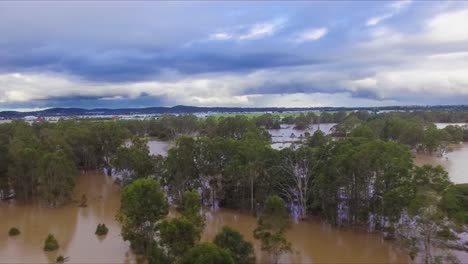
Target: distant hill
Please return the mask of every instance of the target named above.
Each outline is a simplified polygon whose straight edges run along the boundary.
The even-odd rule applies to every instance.
[[[300,108],[278,107],[261,107],[257,108],[251,107],[246,108],[240,107],[202,107],[178,105],[173,107],[158,107],[136,108],[121,108],[117,109],[99,108],[94,109],[74,108],[52,108],[39,111],[24,112],[10,111],[4,111],[0,112],[0,118],[9,119],[22,118],[26,116],[36,116],[40,117],[49,116],[85,116],[108,115],[127,115],[150,114],[159,114],[172,113],[176,114],[185,113],[201,113],[206,112],[227,113],[260,112],[275,112],[298,111],[352,111],[357,110],[380,111],[402,111],[425,110],[441,110],[468,111],[468,105],[438,106],[397,106],[375,107],[306,107]]]

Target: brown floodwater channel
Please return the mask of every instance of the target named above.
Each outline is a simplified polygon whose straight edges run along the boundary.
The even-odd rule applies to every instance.
[[[129,244],[123,241],[120,235],[120,226],[114,219],[119,206],[120,192],[112,177],[105,176],[99,172],[87,172],[77,176],[75,192],[75,200],[85,193],[88,198],[88,207],[80,208],[75,201],[61,208],[47,208],[36,202],[25,204],[12,200],[0,202],[0,263],[39,263],[54,262],[57,256],[61,255],[69,257],[68,263],[133,263],[138,260],[129,248]],[[294,221],[286,234],[293,247],[293,253],[281,257],[281,263],[340,263],[344,262],[353,263],[375,263],[390,262],[399,263],[408,261],[405,253],[389,242],[382,240],[380,234],[372,234],[361,231],[338,229],[314,219],[295,223]],[[258,262],[266,263],[268,259],[261,253],[259,244],[252,238],[252,232],[255,227],[255,217],[235,210],[220,209],[216,211],[206,210],[207,221],[202,240],[211,240],[224,225],[228,225],[242,233],[246,238],[254,243]],[[44,241],[48,233],[54,233],[61,247],[55,252],[47,253],[43,251]],[[94,233],[98,223],[105,223],[109,229],[109,233],[104,237],[97,237]],[[20,228],[21,234],[16,237],[9,237],[7,233],[10,227]]]
[[[450,151],[443,156],[439,157],[435,155],[421,154],[415,154],[415,164],[420,166],[426,164],[436,165],[440,165],[447,171],[452,182],[459,184],[462,183],[468,183],[468,144],[467,142],[459,144],[453,144],[449,146]]]

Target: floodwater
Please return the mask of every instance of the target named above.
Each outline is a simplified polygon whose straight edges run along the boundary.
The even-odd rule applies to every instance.
[[[85,193],[88,198],[88,208],[79,208],[75,202],[61,208],[45,208],[37,203],[29,204],[21,204],[14,201],[0,201],[0,263],[35,263],[53,262],[59,254],[69,257],[69,263],[136,263],[136,258],[129,248],[128,243],[124,242],[120,236],[120,226],[114,219],[119,206],[119,188],[113,181],[112,177],[105,176],[97,172],[78,175],[75,195],[76,199]],[[383,241],[380,235],[359,231],[338,229],[314,220],[310,220],[292,224],[286,236],[292,244],[294,252],[282,257],[281,262],[296,263],[327,262],[351,262],[358,263],[407,262],[407,256],[390,242]],[[228,225],[242,233],[246,239],[253,241],[252,232],[255,227],[255,217],[233,210],[221,209],[216,211],[207,211],[206,229],[202,237],[203,240],[211,240],[224,225]],[[51,253],[46,253],[42,250],[44,241],[48,233],[54,233],[60,244],[60,249]],[[98,223],[105,223],[110,230],[106,237],[97,237],[94,233]],[[22,233],[16,237],[8,237],[7,233],[10,227],[18,227]],[[264,263],[269,260],[260,252],[259,244],[255,243],[257,260]]]
[[[174,146],[175,146],[175,143],[170,141],[162,141],[151,139],[149,139],[147,143],[147,144],[149,148],[150,154],[154,155],[158,155],[167,156],[168,150]]]
[[[327,123],[323,124],[312,124],[309,128],[304,130],[294,129],[294,125],[288,125],[282,124],[280,129],[267,129],[268,133],[271,135],[272,143],[272,148],[276,149],[280,149],[290,147],[293,143],[298,142],[304,137],[306,132],[310,133],[311,136],[318,130],[320,130],[327,135],[331,133],[331,128],[337,124],[334,123]]]
[[[468,183],[468,143],[465,143],[460,144],[456,144],[450,145],[451,151],[446,154],[442,157],[438,157],[434,155],[422,154],[415,154],[415,164],[420,166],[425,164],[440,165],[446,170],[449,174],[450,179],[455,183]]]
[[[464,126],[468,125],[468,123],[434,123],[438,129],[443,129],[448,126],[450,125],[457,126]]]
[[[340,229],[321,222],[317,220],[306,220],[308,221],[292,222],[287,232],[286,237],[292,244],[293,252],[282,256],[279,263],[403,263],[408,262],[407,255],[391,243],[383,240],[380,235],[368,233],[361,231]],[[207,219],[207,228],[202,237],[203,240],[212,240],[217,233],[226,225],[232,227],[242,233],[245,238],[254,243],[254,247],[256,255],[256,259],[258,263],[269,263],[268,256],[262,253],[260,249],[260,243],[254,240],[252,233],[256,226],[256,218],[250,215],[239,212],[235,210],[222,209],[217,211],[209,211],[206,213]]]
[[[13,200],[7,201],[0,201],[0,263],[40,263],[55,262],[57,255],[69,256],[69,263],[116,263],[135,262],[135,256],[131,253],[128,243],[123,241],[120,235],[120,226],[115,220],[116,213],[120,205],[119,188],[113,181],[112,177],[105,176],[99,172],[84,173],[77,176],[74,198],[79,198],[84,193],[88,199],[88,206],[80,209],[75,202],[61,208],[48,208],[36,203],[22,204]],[[48,233],[54,234],[59,243],[60,247],[57,251],[50,253],[43,252],[44,241]],[[98,223],[105,223],[110,232],[104,237],[97,237],[94,233]],[[8,229],[16,226],[22,233],[16,237],[8,237]]]

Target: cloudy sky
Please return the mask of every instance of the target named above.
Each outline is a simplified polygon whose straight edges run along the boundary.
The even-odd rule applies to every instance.
[[[0,1],[0,110],[13,109],[37,109],[49,107],[133,107],[187,105],[208,106],[363,106],[423,104],[468,104],[468,2],[404,1],[351,1],[259,2],[241,1],[219,2],[212,1],[144,2],[75,1],[71,2],[16,2]]]

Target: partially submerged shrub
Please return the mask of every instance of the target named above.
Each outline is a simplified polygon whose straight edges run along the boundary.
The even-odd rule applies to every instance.
[[[85,194],[84,193],[81,197],[80,201],[78,206],[81,207],[85,207],[89,206],[87,204],[87,198]]]
[[[97,228],[95,232],[95,234],[99,236],[106,235],[108,233],[108,229],[106,225],[104,224],[98,224]]]
[[[62,264],[68,261],[68,257],[64,257],[63,255],[59,255],[56,259],[56,263],[61,264]]]
[[[18,228],[14,227],[12,227],[11,229],[10,227],[9,233],[8,231],[9,236],[16,236],[20,234],[20,230]]]
[[[59,247],[58,241],[56,239],[52,234],[49,234],[46,239],[45,242],[44,247],[44,251],[53,251],[58,249]]]

